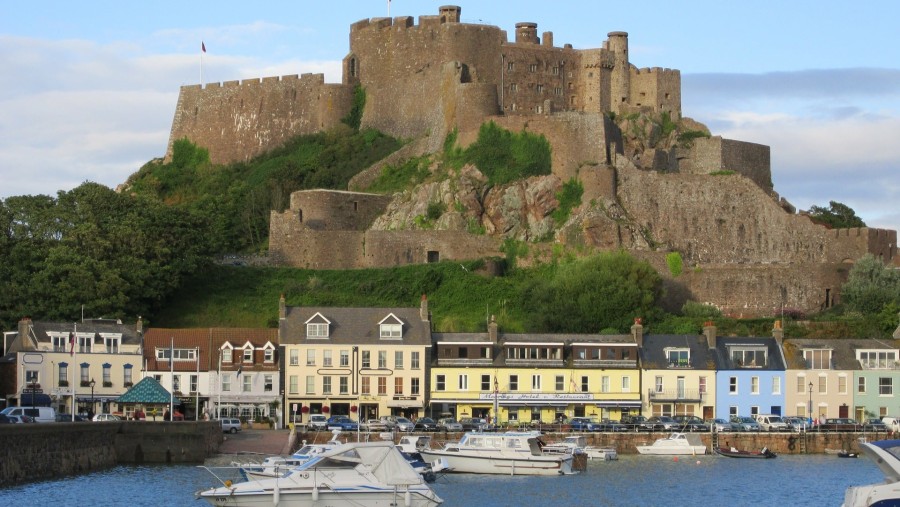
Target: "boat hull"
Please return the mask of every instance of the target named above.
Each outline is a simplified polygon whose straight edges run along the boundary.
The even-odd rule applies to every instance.
[[[640,454],[647,455],[702,455],[706,454],[706,446],[691,446],[674,448],[669,448],[655,447],[651,445],[649,446],[637,446],[637,449]]]
[[[462,473],[510,475],[561,475],[572,474],[572,455],[544,455],[538,456],[530,455],[518,457],[509,457],[487,452],[483,453],[473,452],[437,450],[425,450],[420,453],[428,463],[442,457],[447,463],[448,471]]]
[[[275,505],[282,507],[309,507],[326,505],[332,507],[395,507],[399,505],[408,505],[415,507],[434,507],[443,503],[431,490],[411,489],[408,504],[405,499],[407,495],[405,490],[373,490],[342,488],[337,490],[321,489],[314,494],[311,488],[279,490],[277,504],[274,491],[270,489],[261,489],[256,492],[250,491],[234,492],[229,488],[218,488],[202,492],[198,496],[213,506],[224,507],[271,507]]]

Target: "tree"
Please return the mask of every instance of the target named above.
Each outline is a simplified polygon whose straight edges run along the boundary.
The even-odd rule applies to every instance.
[[[634,317],[655,315],[659,311],[657,305],[662,292],[662,283],[659,274],[647,263],[636,259],[625,252],[612,252],[572,261],[559,265],[547,276],[537,277],[524,290],[524,303],[531,317],[530,328],[537,331],[595,333],[602,329],[613,328],[623,331],[628,329]]]
[[[853,209],[841,203],[834,201],[830,201],[828,208],[816,206],[812,206],[809,211],[810,218],[815,222],[826,226],[830,228],[843,228],[866,227],[865,223],[856,215]]]
[[[848,280],[842,287],[842,302],[851,309],[867,314],[878,314],[889,304],[900,305],[900,270],[890,268],[870,254],[866,254],[854,264],[849,273]]]

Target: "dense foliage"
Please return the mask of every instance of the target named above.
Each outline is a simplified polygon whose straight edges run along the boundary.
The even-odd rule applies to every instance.
[[[809,211],[810,218],[814,221],[832,228],[842,228],[865,227],[863,220],[857,216],[852,208],[836,201],[830,201],[828,207],[812,206]]]
[[[112,317],[146,315],[158,309],[173,291],[181,286],[185,275],[195,271],[207,261],[208,249],[203,235],[197,233],[206,229],[206,223],[190,213],[138,196],[119,194],[99,184],[85,183],[71,191],[58,193],[57,198],[42,195],[11,197],[0,203],[0,274],[0,324],[10,329],[22,316],[33,316],[46,320],[74,320],[82,315]]]
[[[488,179],[490,184],[500,185],[523,178],[539,175],[551,174],[551,153],[550,144],[543,135],[533,134],[524,130],[518,133],[511,132],[498,126],[492,121],[481,125],[479,132],[478,139],[462,152],[464,160],[474,164]]]
[[[869,253],[855,263],[849,272],[848,280],[842,287],[842,297],[844,304],[851,309],[862,313],[871,314],[879,313],[886,307],[893,305],[894,314],[900,307],[900,270],[890,268]]]
[[[129,179],[129,191],[159,199],[168,204],[182,206],[205,218],[210,228],[202,233],[208,237],[213,250],[218,253],[264,250],[268,237],[268,224],[271,210],[281,211],[288,207],[291,192],[314,188],[347,189],[349,179],[400,147],[399,141],[373,130],[356,131],[344,126],[322,133],[295,138],[284,146],[247,162],[218,166],[210,164],[207,151],[184,139],[174,142],[172,162],[166,163],[158,160],[148,163]]]

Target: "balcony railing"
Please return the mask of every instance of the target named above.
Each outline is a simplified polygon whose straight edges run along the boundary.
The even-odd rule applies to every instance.
[[[505,362],[507,366],[543,367],[565,367],[565,361],[561,359],[519,359],[507,358]]]
[[[707,393],[702,392],[698,389],[664,389],[660,391],[651,388],[648,391],[648,399],[652,402],[661,402],[665,401],[680,402],[702,402]]]
[[[439,358],[437,362],[439,366],[489,366],[493,364],[493,359],[487,358]]]
[[[578,367],[588,367],[611,368],[629,368],[633,369],[637,367],[637,360],[621,359],[617,360],[603,359],[573,359],[573,366]]]

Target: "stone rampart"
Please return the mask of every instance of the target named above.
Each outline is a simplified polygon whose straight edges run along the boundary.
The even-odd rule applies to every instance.
[[[694,140],[687,156],[679,160],[679,171],[688,174],[710,174],[714,172],[728,170],[736,172],[750,179],[764,190],[771,191],[773,187],[771,177],[770,154],[770,148],[764,145],[727,139],[717,136],[709,138],[699,138]]]
[[[97,423],[56,423],[21,425],[0,425],[0,487],[26,482],[85,473],[122,464],[157,463],[199,463],[216,453],[222,440],[221,426],[216,422],[164,423],[124,421]]]

